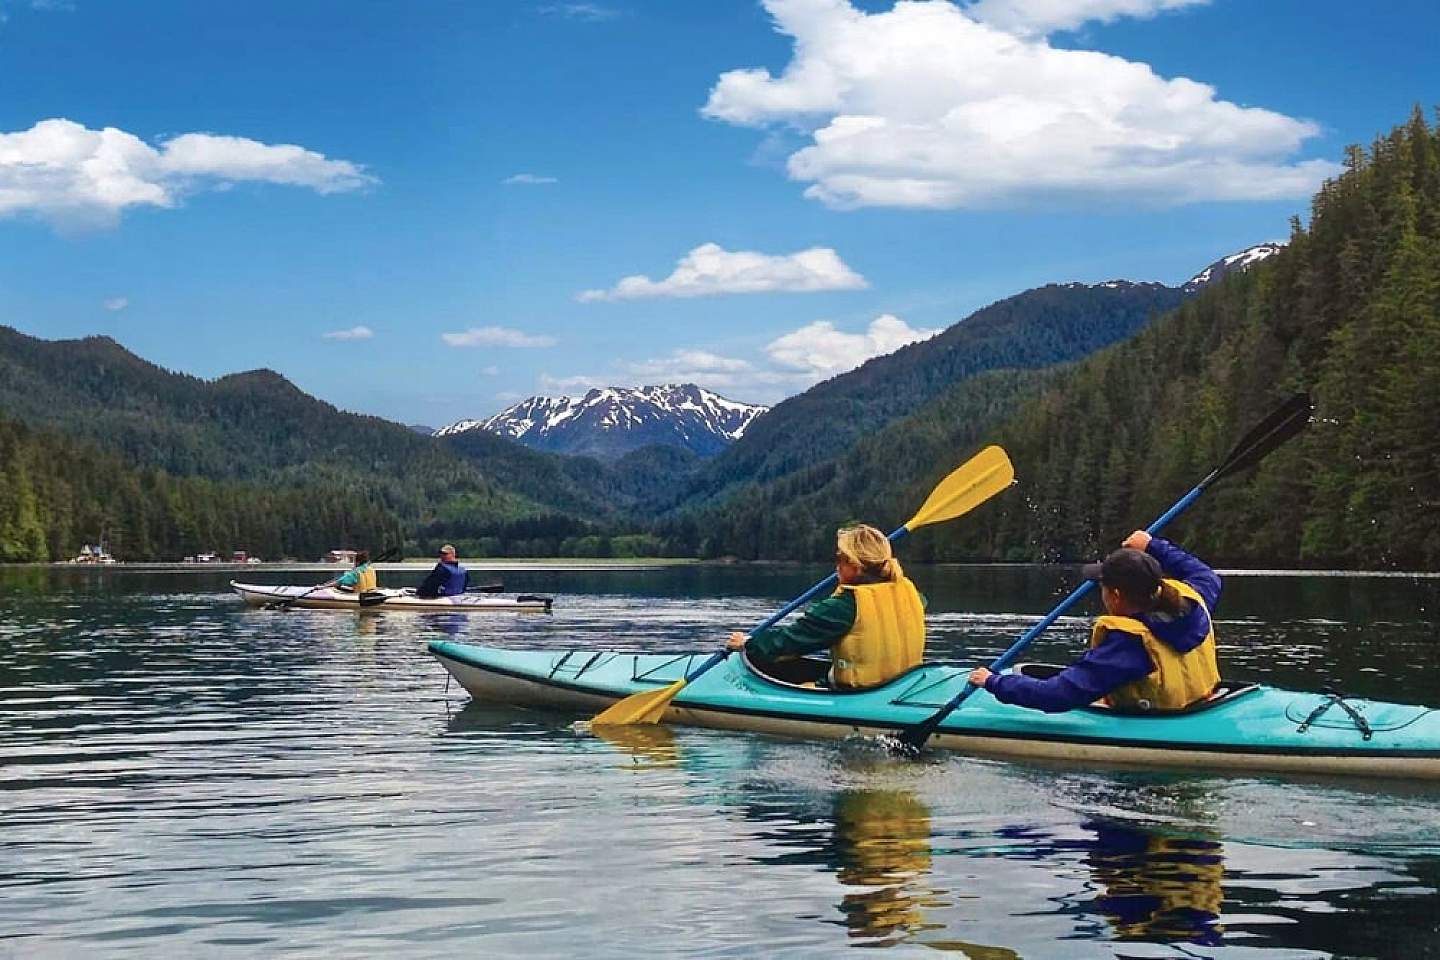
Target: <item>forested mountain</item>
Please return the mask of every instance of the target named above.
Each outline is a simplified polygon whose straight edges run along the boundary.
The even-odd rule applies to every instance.
[[[312,559],[338,544],[398,544],[406,537],[394,513],[372,498],[355,496],[348,485],[323,480],[296,484],[265,484],[176,477],[160,469],[135,468],[124,456],[84,441],[28,427],[0,416],[0,562],[73,558],[81,544],[105,538],[120,559],[176,558],[202,550],[246,549],[265,557],[297,556]]]
[[[534,450],[486,431],[472,430],[439,436],[436,440],[453,452],[486,468],[487,474],[504,488],[546,496],[546,504],[561,512],[619,523],[629,516],[647,514],[649,505],[695,470],[701,459],[686,449],[668,445],[645,446],[609,463],[591,457],[558,455]]]
[[[492,549],[507,550],[509,540],[552,540],[605,532],[594,525],[618,513],[596,507],[608,502],[548,478],[541,483],[535,463],[547,457],[502,440],[479,456],[461,456],[441,442],[382,419],[346,413],[306,395],[276,373],[261,370],[208,381],[167,371],[135,356],[108,338],[48,342],[0,327],[0,416],[31,427],[27,448],[69,451],[49,469],[63,478],[110,472],[145,489],[183,489],[191,504],[184,509],[155,508],[154,516],[135,498],[101,497],[105,510],[97,520],[76,505],[69,538],[48,539],[45,554],[36,554],[32,537],[23,553],[0,553],[0,559],[60,559],[105,533],[120,558],[173,558],[198,551],[235,548],[263,553],[308,554],[319,544],[355,543],[360,530],[400,531],[418,549],[429,549],[431,539],[489,538]],[[264,490],[308,505],[302,510],[279,505],[234,513],[226,501],[256,507]],[[16,504],[0,502],[0,528],[20,521]],[[26,468],[37,491],[44,460]],[[588,501],[582,516],[558,505]],[[283,523],[284,535],[271,535],[274,523]],[[522,470],[510,458],[524,458]],[[512,483],[497,482],[502,472]]]
[[[936,396],[924,409],[865,436],[843,454],[768,481],[748,481],[723,498],[678,509],[658,523],[658,533],[672,543],[685,545],[702,557],[734,556],[744,559],[818,560],[830,556],[836,526],[856,518],[890,530],[907,520],[940,478],[990,442],[996,426],[1037,395],[1066,368],[1053,367],[1040,370],[1002,370],[985,372],[956,383]],[[907,543],[906,555],[930,558],[929,532],[922,530]],[[966,557],[947,555],[947,559],[988,559],[1002,555],[994,543],[976,545]],[[983,516],[1003,504],[1013,492],[981,507],[969,517]]]
[[[1145,525],[1194,484],[1246,430],[1294,391],[1307,388],[1317,400],[1316,420],[1301,438],[1271,455],[1251,477],[1212,490],[1172,527],[1175,536],[1216,562],[1423,568],[1440,567],[1440,253],[1440,136],[1417,109],[1409,122],[1366,149],[1348,150],[1345,172],[1316,195],[1308,230],[1295,221],[1289,245],[1249,272],[1227,277],[1129,340],[1073,365],[1032,379],[1019,374],[961,384],[934,405],[888,427],[801,483],[755,488],[723,509],[677,520],[677,529],[717,554],[822,557],[833,524],[856,515],[899,523],[932,481],[987,441],[1004,444],[1017,467],[1018,487],[968,518],[918,535],[909,555],[935,559],[979,558],[1073,560],[1098,556],[1133,528]]]
[[[702,467],[693,483],[676,498],[681,505],[727,497],[746,484],[771,481],[829,460],[878,428],[923,408],[960,380],[991,369],[1041,368],[1079,358],[1135,333],[1156,316],[1178,305],[1186,296],[1179,290],[1155,283],[1112,282],[1101,284],[1054,284],[1028,291],[985,307],[936,336],[875,359],[782,402],[760,418],[730,448]]]

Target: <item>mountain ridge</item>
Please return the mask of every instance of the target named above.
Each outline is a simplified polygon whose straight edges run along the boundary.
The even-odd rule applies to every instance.
[[[435,437],[447,437],[477,430],[512,439],[534,449],[557,453],[590,455],[611,461],[649,445],[671,445],[702,456],[712,456],[745,433],[752,423],[769,409],[764,406],[737,402],[693,384],[662,384],[653,386],[593,388],[580,398],[532,396],[489,418],[461,420],[435,431]]]

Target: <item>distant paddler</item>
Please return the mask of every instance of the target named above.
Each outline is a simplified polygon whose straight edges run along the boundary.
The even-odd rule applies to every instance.
[[[1012,673],[998,675],[983,667],[971,672],[969,680],[1002,702],[1049,712],[1062,712],[1105,699],[1112,706],[1134,711],[1175,711],[1208,698],[1220,681],[1211,613],[1221,593],[1221,579],[1209,566],[1170,541],[1137,530],[1100,563],[1086,565],[1085,577],[1100,582],[1105,613],[1094,622],[1088,653],[1058,674],[1043,680]]]
[[[732,633],[726,645],[732,650],[743,650],[759,661],[789,659],[829,649],[833,662],[826,680],[835,689],[863,689],[879,686],[922,663],[925,643],[924,601],[915,586],[905,575],[888,539],[876,527],[856,523],[837,530],[835,562],[839,586],[832,595],[810,605],[796,622],[786,627],[772,626],[749,636],[741,632]]]
[[[449,596],[457,596],[465,593],[468,585],[468,573],[458,561],[455,547],[449,543],[441,546],[438,563],[416,589],[416,597],[432,599]]]
[[[371,564],[370,556],[367,550],[358,550],[354,557],[354,566],[337,580],[335,587],[339,591],[364,594],[376,590],[378,583],[377,574]]]

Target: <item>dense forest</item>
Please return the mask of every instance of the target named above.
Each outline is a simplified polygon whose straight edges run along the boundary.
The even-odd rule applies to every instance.
[[[1215,284],[1127,342],[1101,351],[1067,369],[963,381],[922,412],[899,422],[789,483],[752,485],[726,502],[690,510],[670,523],[708,553],[820,558],[834,523],[858,515],[899,523],[933,481],[985,442],[1001,442],[1012,455],[1018,487],[963,521],[918,536],[911,552],[927,559],[1071,560],[1098,555],[1133,528],[1148,523],[1219,461],[1230,444],[1292,392],[1307,388],[1317,400],[1316,420],[1302,438],[1272,455],[1253,476],[1214,489],[1175,525],[1173,533],[1195,549],[1220,562],[1435,569],[1440,563],[1440,237],[1440,134],[1417,108],[1410,121],[1365,149],[1348,150],[1345,171],[1316,195],[1308,229],[1295,220],[1288,248],[1251,271]]]
[[[345,484],[310,481],[300,485],[265,484],[176,477],[160,469],[132,468],[120,454],[104,451],[87,442],[31,429],[6,418],[0,421],[0,561],[62,559],[74,556],[81,545],[105,538],[119,559],[175,558],[217,548],[244,548],[263,556],[316,558],[339,543],[389,544],[402,542],[404,534],[387,505],[357,494]]]
[[[7,438],[0,469],[10,481],[0,493],[0,562],[73,558],[81,545],[105,539],[117,559],[175,559],[200,552],[241,549],[266,557],[315,557],[332,547],[402,545],[408,552],[429,553],[445,539],[474,554],[554,553],[568,546],[605,552],[611,536],[621,537],[619,550],[660,550],[633,525],[616,519],[630,473],[529,451],[515,443],[496,442],[477,456],[379,418],[348,414],[303,393],[273,371],[256,371],[209,381],[167,371],[135,356],[107,337],[52,343],[0,327],[0,412]],[[595,490],[589,472],[613,473],[612,494]]]
[[[103,542],[121,560],[178,559],[203,552],[241,549],[266,559],[295,558],[312,560],[339,546],[400,547],[410,555],[432,554],[440,542],[454,541],[467,556],[650,556],[680,548],[630,526],[596,523],[553,512],[516,516],[498,514],[483,493],[467,495],[452,483],[434,509],[422,511],[413,503],[399,503],[355,483],[353,476],[317,471],[300,483],[213,480],[205,477],[179,477],[156,467],[134,467],[125,456],[85,440],[37,429],[0,416],[0,563],[73,558],[82,545]]]

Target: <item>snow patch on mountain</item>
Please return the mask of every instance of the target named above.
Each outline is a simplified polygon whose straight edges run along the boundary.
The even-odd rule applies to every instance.
[[[1245,249],[1216,261],[1195,275],[1180,288],[1187,293],[1193,293],[1231,273],[1247,270],[1254,265],[1280,252],[1286,245],[1282,242],[1265,242]]]
[[[744,434],[754,420],[769,408],[733,401],[690,383],[651,386],[590,389],[582,398],[533,396],[487,419],[465,419],[436,431],[437,438],[480,430],[519,441],[534,448],[563,453],[585,454],[610,459],[647,445],[664,444],[684,447],[702,456],[714,455]]]

